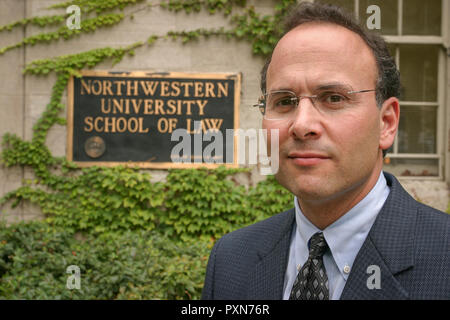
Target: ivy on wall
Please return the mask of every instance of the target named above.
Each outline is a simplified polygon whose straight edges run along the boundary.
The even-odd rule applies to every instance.
[[[99,233],[132,230],[159,230],[168,235],[176,237],[216,237],[239,227],[279,212],[291,206],[291,195],[277,184],[273,178],[247,188],[234,181],[235,174],[248,174],[248,169],[182,170],[170,170],[165,182],[151,183],[150,173],[142,173],[136,168],[119,167],[111,168],[96,167],[80,169],[63,158],[54,157],[45,143],[48,132],[54,124],[65,125],[65,120],[59,116],[65,106],[61,102],[70,75],[80,76],[77,70],[94,67],[102,62],[110,60],[114,64],[120,62],[125,55],[134,55],[137,48],[154,45],[158,40],[167,39],[180,40],[184,43],[203,37],[217,36],[248,41],[252,44],[253,54],[267,56],[279,37],[279,23],[294,0],[274,1],[274,15],[261,16],[253,7],[247,7],[246,0],[172,0],[156,2],[140,0],[72,0],[53,5],[49,9],[61,9],[73,5],[79,6],[86,19],[82,19],[81,29],[71,31],[65,24],[66,14],[27,18],[0,27],[0,32],[6,32],[32,24],[39,27],[60,26],[56,31],[42,33],[24,38],[21,42],[0,49],[0,55],[23,46],[47,43],[61,39],[66,40],[113,25],[118,25],[128,16],[131,20],[136,12],[157,7],[176,13],[182,11],[190,15],[205,9],[211,14],[221,13],[229,20],[230,28],[171,31],[164,35],[151,35],[146,39],[123,48],[101,48],[79,53],[34,61],[25,66],[23,73],[42,77],[54,72],[57,76],[49,104],[34,126],[32,141],[27,141],[13,134],[5,134],[2,139],[3,147],[0,160],[7,167],[19,166],[32,168],[36,178],[24,181],[23,186],[0,198],[0,209],[10,202],[13,208],[25,200],[38,205],[50,223],[75,231]],[[141,6],[131,13],[111,12],[133,6]],[[238,13],[232,14],[237,7]]]
[[[49,42],[53,41],[58,40],[62,38],[66,40],[76,35],[80,34],[84,32],[93,32],[98,28],[113,25],[118,23],[124,18],[124,14],[116,14],[112,13],[85,20],[81,23],[80,29],[70,29],[65,26],[61,27],[55,32],[50,32],[33,36],[27,37],[18,43],[10,46],[5,47],[0,50],[0,54],[2,54],[9,50],[23,46],[28,45],[34,45],[40,42]]]

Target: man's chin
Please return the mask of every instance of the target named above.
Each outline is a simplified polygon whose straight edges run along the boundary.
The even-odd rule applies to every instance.
[[[323,181],[323,175],[322,177],[315,175],[308,174],[296,175],[279,170],[275,177],[279,184],[280,184],[291,192],[298,197],[300,192],[302,194],[306,193],[310,193],[315,194],[319,193],[322,188]]]
[[[327,185],[329,188],[329,182],[327,178],[326,179],[327,175],[316,173],[311,172],[300,175],[294,175],[280,170],[275,176],[276,180],[284,187],[299,198],[317,199],[317,200],[327,196],[328,192],[327,191]]]

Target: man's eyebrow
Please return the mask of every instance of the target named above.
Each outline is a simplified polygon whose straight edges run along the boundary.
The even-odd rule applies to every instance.
[[[345,83],[335,82],[332,82],[328,83],[320,84],[314,87],[314,91],[337,90],[348,91],[354,91],[353,87],[350,85]],[[282,87],[266,91],[268,92],[281,91],[285,91],[296,92],[295,89],[288,87]]]
[[[340,90],[353,91],[353,87],[347,84],[334,82],[332,83],[327,83],[316,86],[315,89],[318,91],[329,90],[331,89],[336,90]]]

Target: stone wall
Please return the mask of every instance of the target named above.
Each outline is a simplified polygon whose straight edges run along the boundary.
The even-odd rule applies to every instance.
[[[1,136],[8,132],[23,137],[25,129],[25,78],[22,74],[22,69],[25,62],[25,51],[21,49],[11,51],[0,58],[0,76],[2,80],[0,83],[0,133]],[[22,19],[26,16],[26,1],[5,0],[0,2],[0,25]],[[15,168],[5,169],[1,166],[0,171],[0,195],[3,195],[7,192],[15,189],[20,186],[24,175],[24,170],[21,168]],[[3,47],[20,41],[26,33],[20,28],[12,32],[2,32],[0,39],[0,46]],[[17,221],[25,218],[24,209],[22,205],[14,209],[9,209],[5,210],[8,221]]]
[[[42,77],[21,75],[24,65],[38,59],[76,53],[107,46],[116,47],[124,47],[138,41],[145,41],[152,34],[164,35],[169,30],[187,30],[205,27],[226,27],[228,22],[221,14],[210,15],[206,12],[186,14],[181,12],[176,14],[155,7],[135,12],[133,20],[128,17],[118,25],[66,41],[44,44],[11,50],[0,56],[0,95],[0,134],[13,133],[28,140],[32,138],[32,128],[50,100],[51,90],[57,78],[53,75]],[[230,40],[212,37],[183,45],[180,41],[158,40],[156,44],[150,47],[146,45],[137,49],[134,57],[125,57],[119,64],[113,66],[108,61],[96,67],[97,70],[138,71],[142,70],[211,73],[229,72],[242,74],[240,116],[240,128],[261,128],[261,115],[252,105],[260,94],[259,83],[259,72],[264,62],[262,58],[252,54],[251,45],[245,41]],[[44,9],[61,0],[0,0],[0,26],[27,17],[52,14],[51,10]],[[422,201],[442,210],[447,209],[448,197],[448,189],[445,181],[401,180],[411,194]],[[20,186],[23,179],[31,178],[32,174],[28,169],[0,167],[0,196]],[[64,156],[66,152],[66,126],[54,125],[49,133],[47,143],[54,156]],[[38,208],[23,203],[14,210],[5,205],[2,211],[9,221],[33,219],[42,217]],[[0,47],[19,42],[23,37],[41,33],[42,29],[32,26],[24,28],[16,28],[11,32],[1,32],[0,37]],[[273,6],[273,0],[253,0],[248,2],[253,4],[259,12],[269,12]],[[244,175],[239,179],[243,183],[255,183],[265,178],[253,170],[251,177]],[[166,174],[163,170],[151,172],[155,180],[163,179]],[[141,7],[138,5],[124,10],[126,14]],[[448,89],[450,93],[450,63],[448,63]],[[447,99],[450,106],[450,95]],[[450,119],[447,115],[447,124]]]

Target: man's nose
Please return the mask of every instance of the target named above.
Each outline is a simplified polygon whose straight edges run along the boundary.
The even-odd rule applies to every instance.
[[[321,115],[319,111],[314,104],[313,98],[305,97],[300,98],[300,99],[293,118],[289,128],[289,133],[296,138],[301,140],[308,139],[316,139],[320,137],[322,133],[322,119]]]

